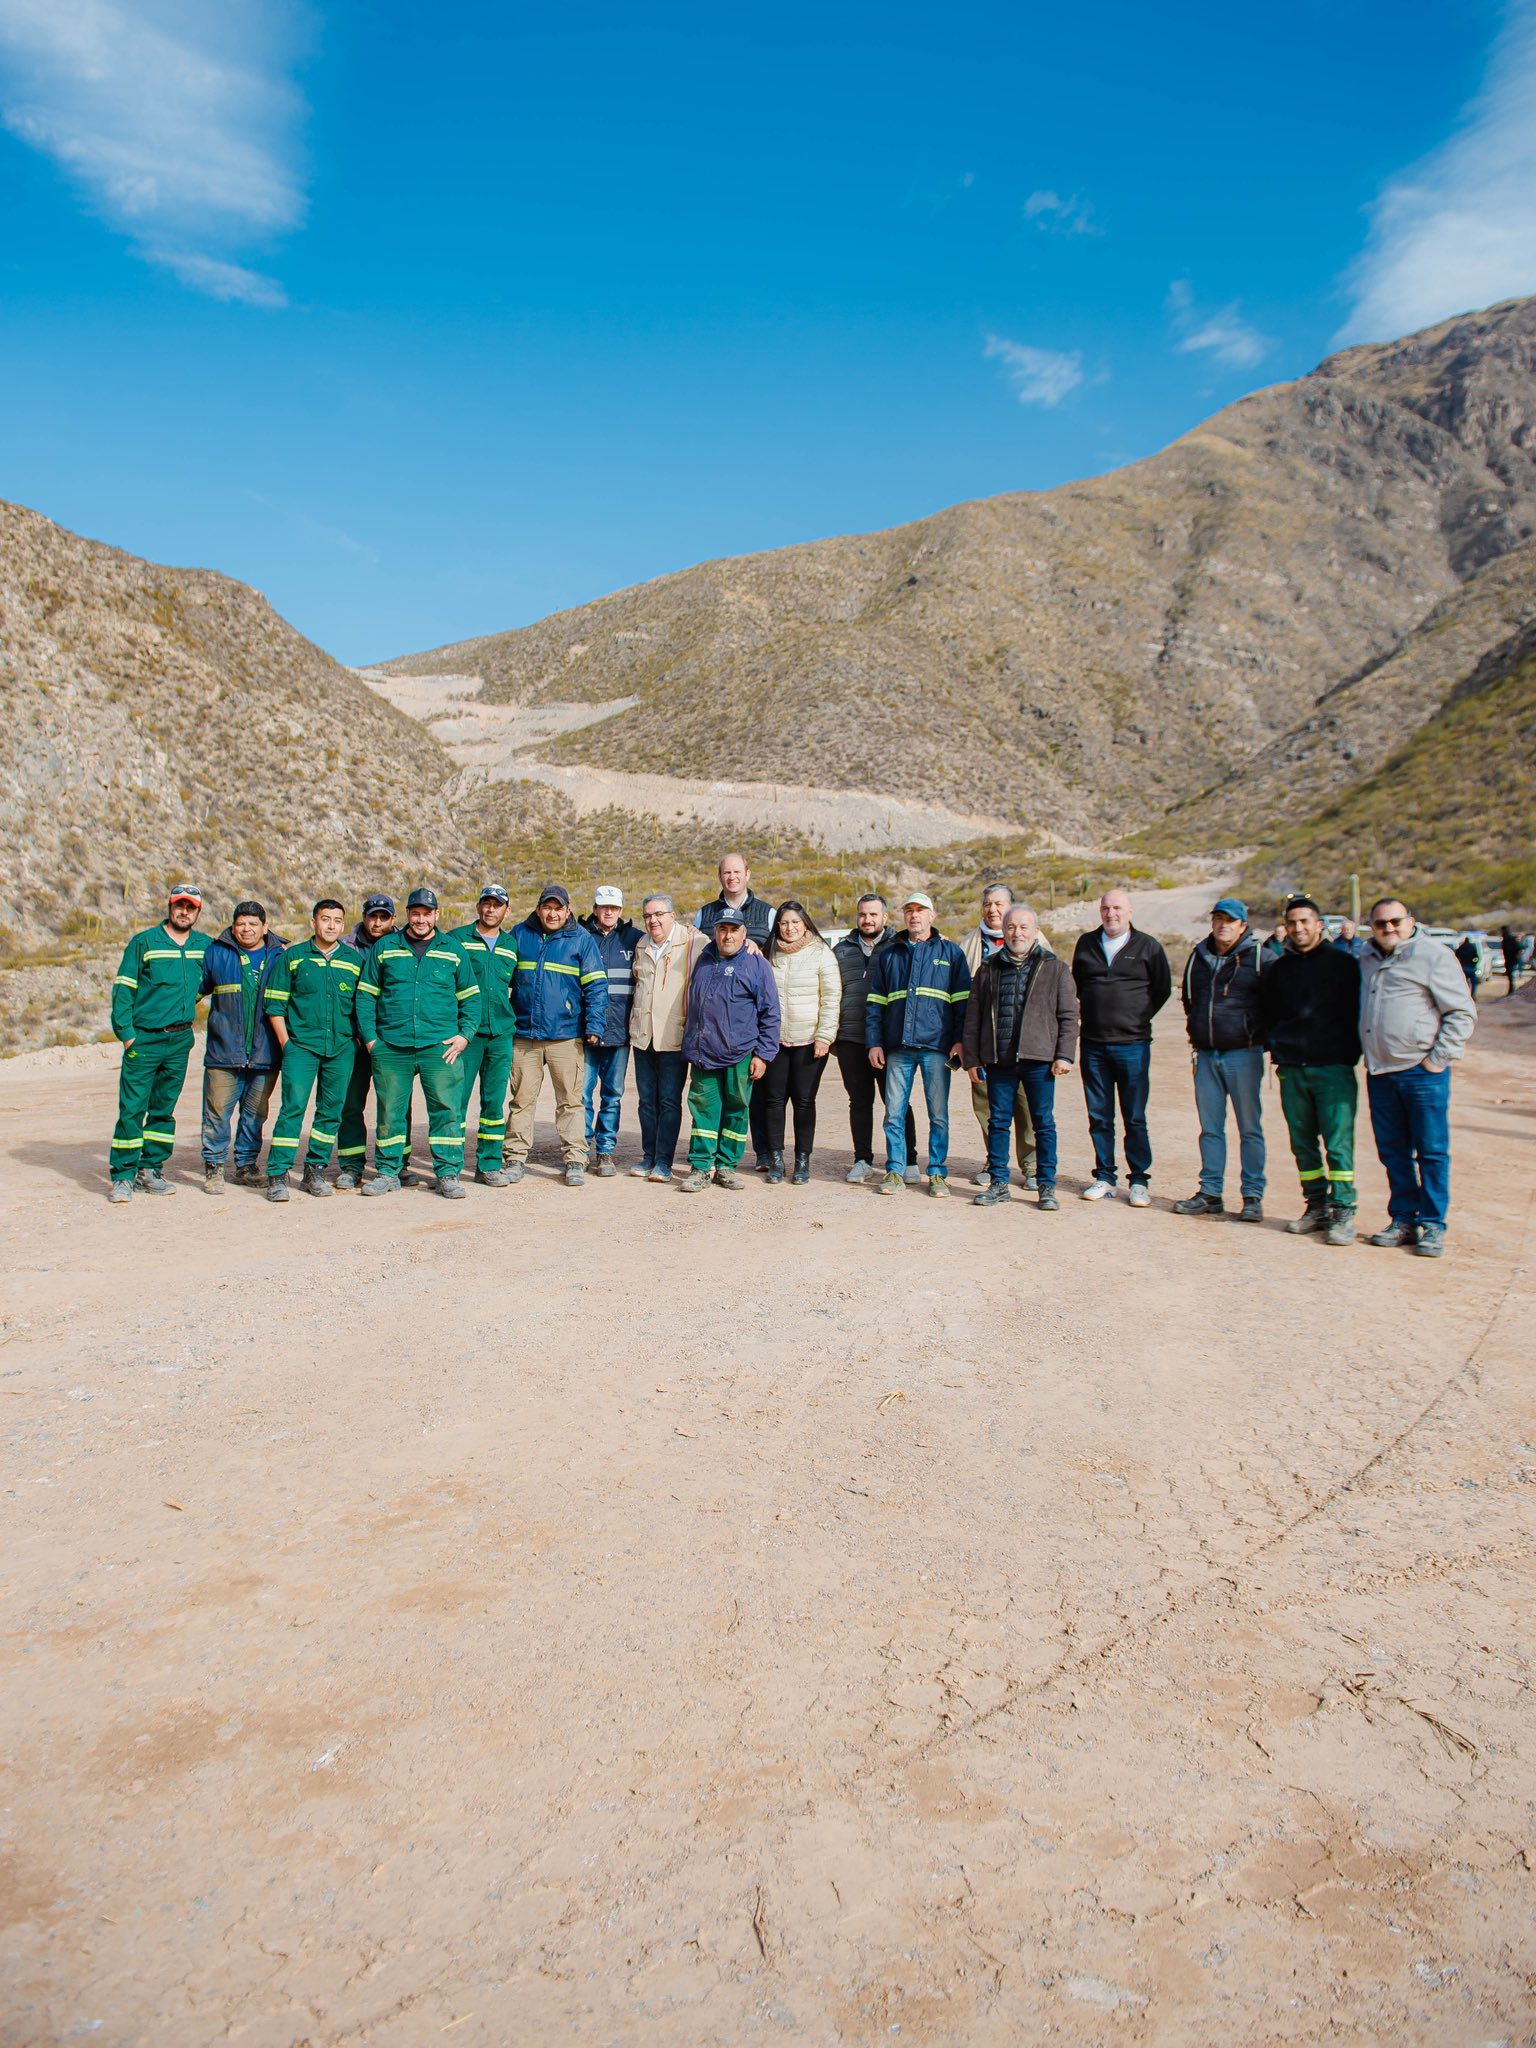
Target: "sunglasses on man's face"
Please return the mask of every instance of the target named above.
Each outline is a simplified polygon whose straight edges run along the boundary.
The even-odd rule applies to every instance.
[[[1408,924],[1411,920],[1405,916],[1401,918],[1375,918],[1371,920],[1371,928],[1385,930]]]

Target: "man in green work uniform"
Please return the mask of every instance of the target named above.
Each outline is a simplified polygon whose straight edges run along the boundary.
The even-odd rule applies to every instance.
[[[160,1171],[174,1147],[174,1110],[186,1073],[209,939],[194,929],[202,909],[201,891],[184,883],[172,891],[163,923],[133,936],[127,945],[112,985],[111,1026],[124,1049],[120,1075],[118,1117],[111,1145],[109,1201],[129,1203],[135,1188],[160,1195],[176,1192]]]
[[[429,1136],[440,1196],[460,1200],[463,1147],[462,1088],[455,1066],[480,1024],[483,1005],[479,983],[463,949],[437,933],[438,905],[433,890],[418,887],[408,898],[406,930],[385,935],[369,952],[359,979],[356,1011],[359,1033],[372,1058],[378,1121],[375,1143],[379,1174],[362,1192],[368,1197],[396,1191],[409,1139],[407,1118],[412,1086],[419,1077],[428,1112]]]
[[[360,1187],[367,1158],[366,1104],[372,1085],[372,1061],[358,1033],[354,1014],[354,1063],[339,1126],[337,1191],[354,1191]],[[346,943],[365,957],[375,943],[397,929],[395,902],[387,893],[374,893],[364,900],[360,919],[346,935]],[[374,1165],[378,1166],[376,1118]],[[409,1159],[409,1142],[401,1159]]]
[[[482,1004],[480,1024],[459,1062],[462,1072],[462,1113],[467,1144],[470,1099],[477,1082],[480,1090],[474,1159],[476,1183],[496,1188],[508,1185],[502,1161],[515,1030],[510,987],[517,968],[517,945],[502,931],[509,908],[508,890],[498,884],[488,884],[479,895],[476,920],[448,934],[464,952],[480,985]]]
[[[296,1158],[310,1095],[316,1096],[302,1183],[304,1193],[328,1197],[332,1191],[324,1176],[336,1140],[354,1060],[354,1007],[364,955],[340,941],[346,909],[335,899],[322,899],[312,907],[313,938],[287,948],[268,979],[264,1000],[268,1023],[282,1050],[280,1108],[267,1153],[267,1199],[280,1202],[289,1200],[287,1173]]]

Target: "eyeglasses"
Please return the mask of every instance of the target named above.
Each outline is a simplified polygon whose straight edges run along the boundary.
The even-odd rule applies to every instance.
[[[1411,923],[1411,918],[1405,916],[1400,918],[1374,918],[1370,921],[1372,930],[1379,929],[1384,930]]]

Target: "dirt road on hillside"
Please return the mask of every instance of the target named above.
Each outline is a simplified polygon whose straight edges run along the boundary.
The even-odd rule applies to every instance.
[[[1155,1205],[990,1210],[850,1189],[835,1073],[813,1186],[688,1197],[625,1178],[569,1192],[549,1172],[448,1209],[424,1191],[378,1203],[203,1197],[184,1141],[178,1196],[109,1210],[99,1180],[114,1092],[109,1053],[37,1055],[0,1066],[6,1660],[0,1865],[0,2036],[7,2044],[291,2048],[797,2044],[1420,2043],[1449,2048],[1536,2039],[1536,1732],[1533,1727],[1532,1026],[1492,1005],[1455,1089],[1455,1251],[1441,1263],[1284,1236],[1296,1193],[1271,1092],[1272,1225],[1256,1230],[1168,1213],[1194,1181],[1188,1070],[1169,1022],[1154,1064]],[[1063,1088],[1064,1184],[1075,1193],[1088,1158],[1079,1096]],[[955,1093],[958,1165],[978,1160],[968,1103]],[[1382,1212],[1381,1177],[1365,1164],[1365,1216]]]

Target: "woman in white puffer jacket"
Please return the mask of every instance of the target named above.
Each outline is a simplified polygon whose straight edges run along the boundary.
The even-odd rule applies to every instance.
[[[795,1162],[792,1181],[801,1185],[809,1180],[816,1119],[815,1099],[837,1029],[842,979],[833,953],[802,904],[792,900],[778,906],[767,951],[778,990],[781,1015],[781,1045],[760,1083],[769,1156],[767,1178],[772,1185],[783,1182],[787,1104],[794,1104]]]

